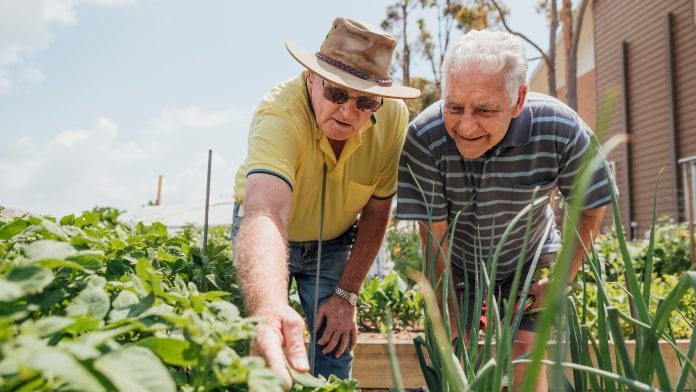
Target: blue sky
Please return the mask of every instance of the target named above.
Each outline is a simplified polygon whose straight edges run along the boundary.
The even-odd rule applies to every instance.
[[[248,124],[257,101],[277,82],[294,76],[303,69],[285,51],[284,40],[292,40],[308,50],[317,50],[335,15],[353,17],[377,25],[383,20],[386,7],[395,0],[309,1],[133,0],[0,0],[0,206],[59,216],[106,204],[133,212],[156,196],[157,177],[164,175],[163,205],[201,205],[205,199],[205,180],[208,148],[214,150],[211,201],[230,200],[235,170],[244,158]],[[533,0],[507,1],[512,7],[511,25],[542,43],[547,39],[543,16],[535,14]]]

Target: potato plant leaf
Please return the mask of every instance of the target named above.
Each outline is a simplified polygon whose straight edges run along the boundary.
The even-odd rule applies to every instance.
[[[18,219],[18,220],[13,221],[4,225],[0,227],[0,240],[8,240],[20,233],[30,225],[27,221]]]
[[[44,259],[65,259],[70,256],[77,254],[77,252],[69,243],[52,240],[39,240],[28,245],[24,252],[25,255],[29,260],[34,261]]]
[[[13,268],[4,280],[0,280],[0,302],[10,302],[25,296],[42,292],[54,279],[54,275],[51,270],[37,266],[32,265],[24,267]]]
[[[89,284],[85,289],[80,292],[70,303],[66,308],[66,312],[68,316],[90,315],[96,318],[101,319],[105,317],[109,310],[110,304],[109,298],[103,288]]]
[[[79,252],[76,255],[70,256],[66,259],[73,261],[77,263],[83,267],[90,270],[96,270],[104,264],[104,255],[103,251],[99,250],[85,250]]]
[[[142,339],[135,343],[136,345],[150,349],[154,353],[166,364],[176,366],[197,366],[200,352],[200,348],[194,345],[189,341],[173,338],[167,338],[150,337]]]
[[[74,322],[74,320],[66,317],[54,316],[49,316],[35,321],[24,330],[26,334],[26,332],[31,332],[35,333],[38,337],[47,337],[61,331]]]
[[[94,361],[94,368],[101,372],[115,386],[118,391],[137,392],[163,392],[176,391],[176,386],[170,374],[157,357],[148,349],[136,346],[130,346],[110,352]]]
[[[21,346],[14,350],[8,351],[8,356],[15,364],[19,368],[33,369],[39,372],[47,379],[53,379],[57,378],[64,381],[71,386],[70,390],[95,391],[95,392],[107,390],[98,379],[94,376],[79,362],[71,355],[55,347],[45,346],[44,343],[38,340],[32,339],[24,342]],[[6,357],[4,364],[8,358]]]

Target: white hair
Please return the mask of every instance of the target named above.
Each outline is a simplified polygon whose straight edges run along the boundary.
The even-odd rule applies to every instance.
[[[473,66],[482,73],[491,74],[503,71],[507,93],[513,106],[517,100],[519,88],[526,84],[527,62],[523,45],[515,35],[506,32],[485,30],[471,30],[456,40],[447,52],[442,65],[442,79],[441,83],[443,98],[446,91],[446,84],[450,75],[468,66]]]

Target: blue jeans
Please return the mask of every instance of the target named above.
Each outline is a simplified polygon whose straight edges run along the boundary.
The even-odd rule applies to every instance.
[[[306,242],[289,242],[289,278],[295,280],[302,308],[305,314],[306,325],[311,335],[310,339],[314,339],[313,326],[315,287],[317,272],[317,265],[318,241],[308,241]],[[319,288],[318,293],[320,306],[330,297],[346,265],[356,233],[355,225],[338,238],[322,242],[322,254],[319,275]],[[337,359],[333,353],[326,355],[322,354],[323,347],[317,343],[314,354],[315,360],[314,375],[321,375],[328,378],[331,373],[342,379],[351,377],[352,372],[353,352],[348,349]],[[232,233],[232,239],[234,243],[239,226],[244,218],[237,215],[239,207],[235,204]],[[317,332],[318,340],[322,335],[326,325],[322,325]],[[308,353],[311,364],[312,353]],[[291,286],[289,281],[288,292]]]

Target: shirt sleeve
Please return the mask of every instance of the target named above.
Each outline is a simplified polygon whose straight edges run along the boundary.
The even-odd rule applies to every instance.
[[[427,131],[421,131],[412,123],[409,128],[403,150],[400,158],[399,165],[396,218],[404,220],[424,220],[443,221],[448,218],[448,208],[445,196],[445,188],[442,174],[437,164],[436,158],[433,153],[435,145],[442,145],[443,140],[432,140],[431,133]]]
[[[274,175],[287,183],[293,189],[295,182],[295,172],[300,160],[299,151],[302,151],[300,137],[297,127],[293,122],[279,114],[266,111],[258,111],[254,117],[249,134],[249,143],[247,159],[247,176],[254,173],[264,173]]]
[[[394,127],[391,133],[394,136],[388,139],[389,145],[385,147],[385,151],[383,169],[379,176],[379,180],[373,195],[376,199],[387,199],[395,195],[397,189],[398,167],[399,158],[404,142],[409,117],[408,110],[405,103],[401,100],[393,100],[396,102],[393,119],[388,119],[387,126]]]
[[[565,147],[560,157],[559,168],[559,188],[563,196],[570,202],[572,201],[572,189],[578,177],[582,172],[583,158],[586,153],[599,154],[605,155],[599,144],[592,141],[595,137],[591,129],[577,116],[577,126],[575,134],[568,138],[568,143]],[[613,186],[616,192],[615,182],[607,172],[606,167],[608,167],[606,159],[602,159],[600,163],[595,168],[591,168],[594,172],[589,186],[584,193],[584,205],[583,209],[587,210],[600,207],[611,202],[611,192],[610,187]]]

